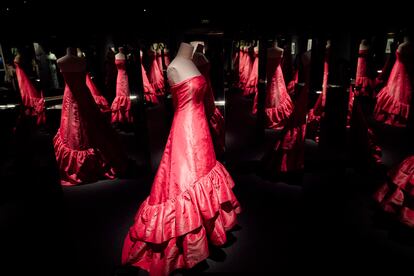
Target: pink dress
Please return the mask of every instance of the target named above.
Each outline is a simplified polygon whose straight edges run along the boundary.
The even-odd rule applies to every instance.
[[[414,227],[414,208],[412,203],[413,201],[414,179],[414,156],[409,156],[395,168],[394,168],[388,172],[388,179],[377,191],[374,196],[374,198],[380,205],[384,211],[395,215],[400,222],[412,228]]]
[[[130,228],[123,245],[122,264],[137,266],[148,271],[150,275],[168,275],[173,271],[180,268],[190,268],[209,257],[208,241],[217,246],[225,244],[226,240],[226,232],[236,225],[236,218],[241,208],[232,190],[234,183],[226,169],[216,159],[204,108],[204,98],[209,86],[201,74],[176,84],[171,87],[175,112],[169,136],[150,194],[140,206],[135,217],[135,222]]]
[[[359,50],[359,55],[357,65],[356,78],[355,80],[356,96],[363,96],[372,97],[375,84],[373,79],[371,79],[368,75],[368,65],[367,61],[368,55],[368,50]]]
[[[271,152],[264,158],[265,164],[264,164],[270,171],[283,172],[293,172],[303,170],[304,166],[305,139],[306,129],[306,120],[308,96],[309,92],[310,74],[310,52],[306,52],[301,59],[303,64],[301,72],[301,78],[304,82],[302,86],[296,85],[292,94],[294,98],[294,109],[282,133],[281,139],[277,140],[272,152]],[[297,70],[296,77],[297,83],[299,79],[299,73]]]
[[[103,117],[100,111],[87,87],[85,82],[86,76],[86,72],[62,72],[65,82],[65,87],[62,106],[61,121],[60,126],[54,138],[54,145],[55,153],[61,177],[61,181],[62,185],[75,185],[89,182],[93,182],[103,178],[113,179],[118,172],[123,172],[126,165],[126,158],[118,142],[118,137],[110,125]]]
[[[91,77],[90,73],[87,73],[86,76],[86,84],[94,99],[96,104],[97,104],[101,111],[105,113],[111,111],[111,109],[106,99],[102,95],[92,80]]]
[[[27,116],[34,117],[36,120],[37,125],[45,124],[46,120],[45,111],[45,101],[42,92],[37,91],[24,71],[20,66],[19,63],[15,62],[16,72],[17,79],[23,106],[24,110],[24,114]]]
[[[147,73],[144,67],[141,62],[141,68],[143,85],[144,93],[144,97],[146,102],[150,102],[153,104],[159,104],[158,99],[156,96],[155,90],[153,86],[150,82],[148,78]],[[142,62],[142,52],[141,54],[141,60]]]
[[[266,91],[265,108],[265,112],[266,128],[275,129],[279,129],[283,128],[287,121],[293,110],[293,105],[290,97],[287,92],[286,86],[284,80],[282,70],[280,65],[281,59],[279,56],[274,58],[269,58],[266,65],[267,81]],[[257,103],[258,99],[257,94],[254,100],[253,110],[253,114],[257,113]]]
[[[126,60],[120,59],[115,59],[115,63],[117,67],[118,71],[116,87],[116,96],[113,102],[111,107],[112,111],[112,120],[111,118],[112,123],[133,123],[133,118],[130,112],[131,107],[130,92],[127,73],[126,72]]]
[[[155,90],[157,95],[163,95],[165,91],[165,87],[164,78],[163,74],[162,67],[160,67],[161,55],[152,51],[150,53],[151,63],[149,79]]]
[[[248,79],[247,80],[244,90],[244,95],[247,96],[252,95],[252,94],[256,96],[258,89],[257,91],[258,79],[258,51],[256,47],[253,54],[253,61]]]
[[[215,100],[213,90],[211,85],[210,76],[210,63],[206,63],[197,67],[202,74],[205,78],[207,83],[207,88],[204,102],[206,115],[208,121],[213,142],[216,155],[220,156],[224,153],[225,149],[225,125],[224,118],[219,109],[215,105]]]
[[[410,48],[404,57],[397,49],[396,54],[396,60],[386,85],[382,89],[377,96],[377,102],[374,111],[374,118],[378,121],[397,127],[405,127],[407,123],[411,104],[413,72],[411,69],[409,62],[412,62],[412,49]]]

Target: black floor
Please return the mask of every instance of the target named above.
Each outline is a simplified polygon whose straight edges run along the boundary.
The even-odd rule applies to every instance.
[[[268,130],[264,142],[256,143],[255,118],[250,115],[252,101],[230,91],[226,100],[227,151],[223,161],[235,180],[235,193],[244,209],[239,218],[239,227],[232,232],[229,245],[222,249],[212,249],[212,256],[194,269],[181,274],[236,273],[292,275],[296,271],[323,272],[335,275],[347,270],[356,273],[367,269],[371,272],[392,268],[411,268],[414,254],[414,230],[408,230],[377,210],[371,199],[373,192],[384,177],[381,171],[362,171],[355,168],[346,156],[339,155],[326,159],[321,159],[315,142],[307,139],[305,170],[303,174],[285,177],[280,180],[266,178],[258,173],[262,155],[278,134]],[[60,189],[55,170],[52,142],[54,128],[43,130],[32,130],[16,134],[17,138],[6,138],[4,143],[1,172],[0,217],[0,275],[100,275],[146,275],[133,268],[122,267],[120,263],[123,240],[140,204],[149,193],[154,173],[161,157],[169,129],[168,113],[163,106],[149,108],[147,114],[152,173],[139,172],[137,177],[100,182]],[[405,131],[373,125],[383,149],[383,160],[388,169],[413,152],[411,140]],[[146,145],[145,132],[121,132],[122,141],[128,147],[130,157],[136,161],[138,168],[146,164],[145,155],[140,145]]]

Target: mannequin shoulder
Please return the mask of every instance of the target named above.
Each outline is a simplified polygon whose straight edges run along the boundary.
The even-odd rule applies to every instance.
[[[62,72],[78,72],[85,71],[86,69],[86,62],[84,58],[81,58],[73,56],[64,56],[58,59],[57,60],[57,64]]]

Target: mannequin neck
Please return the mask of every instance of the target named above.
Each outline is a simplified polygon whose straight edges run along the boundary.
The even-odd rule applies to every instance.
[[[180,47],[177,53],[177,57],[179,57],[187,59],[191,59],[193,53],[194,47],[187,43],[181,43]]]

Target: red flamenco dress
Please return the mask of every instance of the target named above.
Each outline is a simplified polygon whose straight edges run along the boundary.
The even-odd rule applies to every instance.
[[[45,111],[45,101],[42,92],[37,91],[37,90],[31,82],[30,80],[19,63],[15,61],[16,73],[23,106],[25,115],[36,119],[36,124],[41,125],[45,124],[46,120]]]
[[[201,64],[196,63],[197,67],[201,73],[205,77],[207,84],[207,88],[205,97],[204,102],[206,115],[208,121],[213,142],[216,155],[220,156],[224,153],[225,149],[225,125],[224,118],[219,109],[215,105],[215,100],[213,91],[210,79],[210,68],[211,66],[209,62]]]
[[[379,203],[381,207],[385,212],[395,214],[400,222],[410,227],[414,227],[414,208],[412,203],[414,199],[413,197],[414,183],[414,156],[410,156],[396,167],[388,172],[388,180],[377,191],[374,195],[374,200]]]
[[[91,77],[91,75],[92,74],[88,73],[86,75],[86,84],[92,95],[101,112],[105,113],[111,111],[111,109],[106,99],[102,95],[96,86]]]
[[[160,69],[161,54],[154,52],[156,51],[151,51],[150,53],[151,63],[150,70],[149,79],[153,86],[157,95],[163,95],[165,91],[164,92],[165,88],[164,78],[163,74],[162,67]]]
[[[104,118],[87,87],[85,82],[86,76],[86,72],[62,72],[65,82],[65,88],[63,98],[60,128],[54,138],[54,148],[57,161],[60,172],[62,185],[69,186],[92,182],[96,181],[103,178],[113,179],[119,171],[120,174],[126,169],[126,158],[117,140],[118,138],[110,125]]]
[[[281,67],[281,57],[268,57],[266,66],[267,78],[266,94],[265,105],[265,118],[266,122],[265,124],[266,128],[275,129],[279,130],[283,128],[292,112],[293,112],[293,104],[289,95],[288,95]],[[258,102],[257,95],[254,100],[253,111],[254,115],[257,111],[257,100]]]
[[[374,96],[375,80],[369,77],[368,58],[368,50],[360,49],[357,64],[356,77],[354,86],[351,85],[349,91],[348,113],[347,120],[347,126],[349,126],[351,116],[353,107],[354,97],[363,97],[359,100],[363,101],[363,99],[369,99]]]
[[[112,111],[112,120],[111,118],[112,123],[132,123],[133,119],[132,115],[130,112],[131,107],[130,92],[127,73],[126,72],[126,60],[120,59],[115,59],[115,63],[118,70],[116,88],[116,96],[113,102],[111,107]]]
[[[150,82],[149,80],[145,69],[141,61],[141,68],[143,85],[144,93],[144,97],[146,102],[149,102],[155,105],[159,103],[156,95],[155,90],[153,86]],[[140,54],[142,61],[142,51]]]
[[[244,90],[244,94],[245,96],[254,95],[257,97],[257,93],[258,89],[257,90],[258,80],[258,47],[255,47],[252,59],[253,59],[252,65],[250,71],[250,73],[245,86]]]
[[[404,49],[404,53],[401,53],[398,49],[396,52],[396,60],[386,85],[382,89],[377,96],[377,102],[374,111],[374,118],[380,122],[397,127],[406,127],[411,104],[412,90],[412,77],[413,71],[410,62],[412,62],[412,49],[410,44],[409,48]]]
[[[301,61],[303,65],[300,73],[303,83],[299,83],[299,71],[296,72],[297,80],[294,90],[292,94],[294,102],[294,109],[282,133],[282,137],[276,143],[272,151],[263,158],[264,165],[269,171],[284,172],[293,172],[303,170],[304,166],[305,137],[306,131],[306,124],[307,106],[309,90],[310,74],[310,58],[311,52],[307,51],[301,57]]]
[[[208,242],[218,246],[226,244],[226,232],[236,225],[236,218],[241,209],[238,201],[232,191],[234,183],[231,177],[223,165],[216,160],[215,154],[203,104],[208,85],[203,76],[199,75],[188,79],[171,86],[171,91],[175,108],[175,112],[169,136],[150,194],[141,205],[135,217],[135,221],[124,241],[122,256],[122,264],[136,266],[148,271],[150,275],[167,275],[177,269],[184,268],[189,269],[209,256]]]

